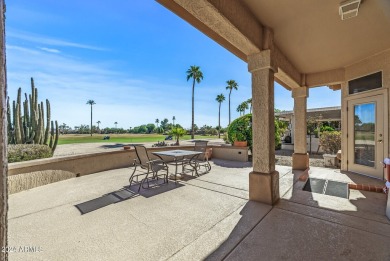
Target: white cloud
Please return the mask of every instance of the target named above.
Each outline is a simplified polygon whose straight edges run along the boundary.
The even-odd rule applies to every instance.
[[[47,52],[55,53],[59,53],[61,52],[57,49],[42,47],[39,48],[39,49]]]
[[[93,46],[85,44],[72,42],[64,40],[52,38],[46,36],[42,36],[25,32],[15,32],[17,31],[8,30],[6,34],[7,38],[13,38],[15,39],[27,41],[32,43],[36,43],[44,45],[60,46],[65,47],[69,47],[85,49],[93,50],[98,51],[107,51],[107,49],[105,48]]]

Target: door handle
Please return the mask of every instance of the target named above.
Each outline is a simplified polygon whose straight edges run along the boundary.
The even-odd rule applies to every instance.
[[[377,141],[380,143],[382,143],[382,139],[381,139]]]

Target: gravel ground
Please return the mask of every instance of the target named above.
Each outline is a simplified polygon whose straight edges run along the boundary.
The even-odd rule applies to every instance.
[[[292,157],[293,151],[287,150],[278,150],[274,153],[276,154],[275,159],[276,157],[276,164],[279,165],[288,166],[292,166]],[[324,167],[324,161],[322,155],[323,154],[309,154],[309,165],[311,166],[320,167]]]

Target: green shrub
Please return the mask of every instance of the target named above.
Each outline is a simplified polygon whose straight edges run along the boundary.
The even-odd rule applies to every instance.
[[[15,145],[8,145],[8,161],[9,163],[25,161],[44,158],[48,158],[54,156],[50,147],[46,145],[32,144],[17,144]]]
[[[321,125],[320,130],[321,133],[326,132],[332,132],[336,130],[333,127],[329,126],[324,125],[326,126],[322,126]],[[316,128],[313,133],[314,133],[315,137],[318,138],[318,129]]]
[[[320,131],[323,132],[331,132],[335,131],[335,129],[329,126],[321,126]]]
[[[229,143],[228,134],[229,133],[225,132],[222,137],[226,144],[228,144]]]
[[[280,127],[283,126],[279,120],[277,119],[275,119],[275,150],[280,150],[281,148],[281,134],[286,130],[283,128]]]
[[[334,154],[336,154],[339,149],[340,151],[341,147],[341,132],[337,131],[333,131],[331,132],[323,132],[321,135],[320,140],[320,144],[325,153]]]
[[[249,147],[251,151],[252,147],[252,129],[251,125],[252,119],[252,114],[247,114],[245,115],[240,117],[231,122],[231,123],[228,127],[227,131],[228,137],[229,142],[232,144],[236,141],[247,141]]]
[[[245,115],[240,117],[231,122],[227,129],[227,137],[228,141],[232,144],[236,141],[247,141],[250,150],[252,150],[252,114],[247,114]],[[280,132],[282,131],[279,127],[279,123],[276,119],[275,122],[275,149],[280,149],[281,147],[281,141]]]

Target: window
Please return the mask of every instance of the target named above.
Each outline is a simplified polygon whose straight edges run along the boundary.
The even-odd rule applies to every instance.
[[[372,74],[356,79],[352,80],[348,82],[349,88],[349,94],[354,94],[379,88],[383,87],[382,86],[382,72],[379,72]]]

